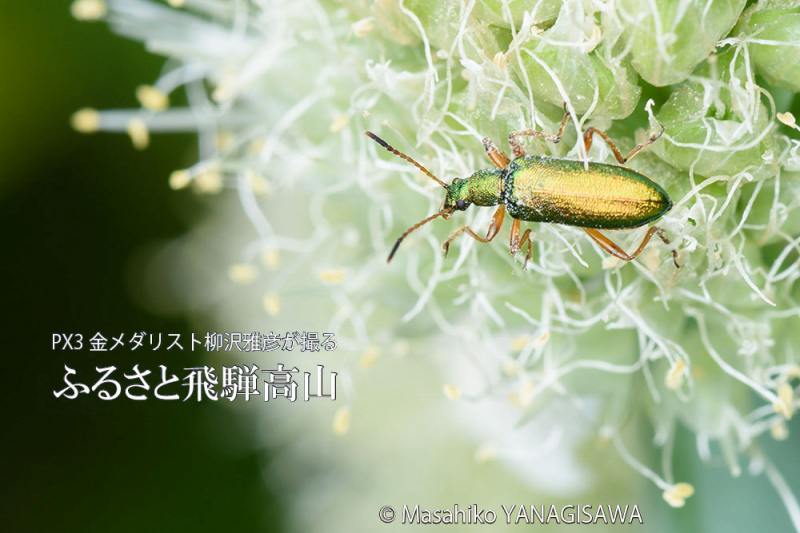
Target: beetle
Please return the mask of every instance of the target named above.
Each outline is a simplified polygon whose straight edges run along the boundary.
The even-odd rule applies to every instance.
[[[391,261],[403,240],[411,233],[436,218],[448,219],[455,211],[464,211],[473,205],[484,207],[499,206],[484,237],[467,225],[461,226],[446,239],[441,247],[446,255],[453,240],[465,233],[479,242],[488,243],[497,236],[507,212],[513,220],[510,237],[510,250],[513,255],[526,246],[526,266],[532,254],[531,229],[521,232],[521,222],[544,222],[580,227],[606,252],[624,261],[631,261],[641,253],[655,234],[667,245],[671,243],[663,229],[651,226],[634,252],[628,253],[602,233],[601,229],[633,229],[655,222],[671,209],[672,201],[664,189],[645,175],[623,166],[663,134],[663,125],[624,157],[607,133],[590,126],[583,134],[584,146],[588,154],[595,134],[604,140],[620,165],[570,160],[525,154],[519,138],[536,137],[556,143],[560,141],[570,116],[566,108],[557,133],[551,134],[531,129],[513,131],[507,136],[515,159],[510,159],[488,138],[483,139],[484,150],[495,168],[481,169],[466,178],[455,178],[448,185],[411,157],[395,148],[369,130],[365,132],[368,137],[393,154],[407,161],[446,190],[445,199],[440,210],[408,228],[396,241],[387,259]],[[676,251],[672,250],[673,264],[680,269]]]

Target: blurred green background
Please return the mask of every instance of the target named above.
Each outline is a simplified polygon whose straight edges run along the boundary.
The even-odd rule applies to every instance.
[[[282,529],[281,515],[262,473],[265,456],[249,443],[249,431],[233,410],[219,405],[146,401],[55,400],[51,392],[61,386],[65,362],[89,376],[96,365],[114,364],[122,370],[137,362],[147,369],[164,363],[173,369],[199,362],[199,354],[183,353],[99,354],[50,352],[50,333],[58,331],[122,333],[136,331],[189,332],[185,318],[153,316],[137,304],[137,260],[151,247],[180,235],[203,213],[203,205],[188,194],[171,193],[166,183],[170,171],[193,160],[194,142],[190,136],[161,136],[145,152],[136,152],[125,135],[82,136],[72,131],[68,121],[73,111],[84,106],[105,107],[135,106],[134,87],[155,78],[163,61],[142,51],[142,46],[113,35],[105,24],[81,24],[71,19],[67,0],[7,2],[0,23],[0,63],[3,73],[0,94],[1,227],[5,248],[2,263],[5,311],[3,346],[7,402],[4,433],[8,477],[4,483],[2,530],[12,532],[268,531]]]

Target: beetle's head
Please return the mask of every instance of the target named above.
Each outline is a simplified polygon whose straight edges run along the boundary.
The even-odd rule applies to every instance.
[[[454,211],[465,211],[471,204],[468,183],[468,179],[456,178],[446,187],[447,191],[442,209],[443,212],[446,211],[448,216]]]

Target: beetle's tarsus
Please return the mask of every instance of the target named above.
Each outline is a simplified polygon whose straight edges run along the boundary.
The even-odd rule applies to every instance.
[[[658,124],[659,128],[660,129],[656,132],[652,133],[649,137],[650,142],[654,142],[660,138],[663,134],[665,132],[665,128],[662,124]]]
[[[668,237],[665,231],[661,228],[655,228],[655,233],[664,244],[669,246],[672,241]],[[678,253],[676,249],[672,249],[671,251],[673,263],[677,269],[682,268],[678,261]]]
[[[672,250],[672,252],[673,262],[677,270],[681,268],[681,266],[678,261],[678,254],[676,250]]]
[[[483,145],[487,156],[496,167],[502,169],[506,168],[510,162],[510,160],[506,154],[499,150],[491,139],[485,136],[482,140]]]
[[[555,144],[560,142],[568,121],[569,115],[565,101],[564,106],[564,112],[557,133],[553,134],[531,129],[512,131],[508,136],[508,141],[513,150],[515,157],[523,157],[525,153],[520,142],[516,137],[529,136],[537,137]]]
[[[527,271],[528,267],[528,265],[532,256],[532,248],[531,243],[532,242],[528,241],[528,251],[526,254],[525,260],[523,264],[523,271]]]

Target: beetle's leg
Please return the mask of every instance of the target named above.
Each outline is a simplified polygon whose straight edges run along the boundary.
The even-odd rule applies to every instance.
[[[649,242],[653,235],[656,231],[656,227],[650,227],[637,249],[631,255],[626,252],[619,246],[606,236],[596,229],[588,228],[584,228],[585,232],[607,252],[620,259],[626,261],[630,261],[636,258],[642,251]]]
[[[506,168],[510,162],[508,156],[498,149],[491,139],[486,137],[482,140],[487,156],[495,166],[501,169]]]
[[[520,235],[521,221],[518,219],[514,219],[512,225],[510,233],[510,251],[512,255],[515,255],[518,251],[520,247]]]
[[[449,236],[442,245],[442,249],[445,255],[448,254],[450,243],[463,233],[466,233],[477,241],[484,243],[490,242],[498,234],[503,222],[505,214],[505,206],[501,205],[495,212],[491,223],[485,237],[480,235],[467,225],[460,227]]]
[[[649,242],[654,234],[657,234],[661,240],[668,244],[670,242],[661,228],[653,226],[647,232],[639,245],[633,253],[629,254],[606,236],[596,229],[588,228],[584,228],[584,231],[603,249],[608,253],[624,261],[630,261],[636,258],[642,252]],[[681,267],[677,261],[677,252],[672,250],[673,261],[677,269]]]
[[[488,243],[492,239],[481,236],[477,233],[471,228],[467,225],[464,225],[452,233],[442,245],[442,249],[445,256],[448,254],[450,243],[460,235],[466,232],[470,236],[476,240],[483,243]]]
[[[624,158],[616,145],[606,133],[593,127],[589,127],[584,133],[583,138],[587,154],[591,147],[593,139],[593,134],[596,134],[602,138],[612,151],[618,162],[623,165],[629,161],[641,151],[654,142],[664,133],[664,127],[660,125],[660,129],[656,132],[652,133],[644,143],[637,144]]]
[[[529,261],[532,255],[532,248],[531,229],[526,229],[520,237],[521,220],[515,218],[511,228],[510,245],[510,250],[512,255],[514,255],[523,247],[527,244],[527,250],[525,262],[523,268],[526,268]]]
[[[564,113],[557,134],[551,134],[544,132],[531,129],[520,130],[509,132],[508,141],[513,151],[514,157],[521,157],[525,155],[523,147],[517,137],[528,136],[533,136],[556,143],[560,142],[562,136],[568,122],[569,116],[565,102],[564,107]]]
[[[505,205],[501,205],[494,213],[493,218],[486,235],[486,239],[491,240],[495,237],[501,228],[503,223],[506,211]]]

